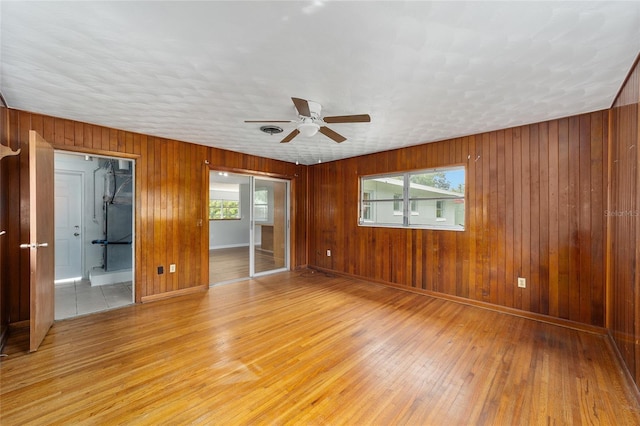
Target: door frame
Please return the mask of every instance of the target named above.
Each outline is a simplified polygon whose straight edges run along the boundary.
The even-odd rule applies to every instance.
[[[139,156],[115,153],[98,150],[97,151],[87,150],[83,148],[78,149],[68,148],[63,146],[53,145],[54,153],[58,152],[71,155],[75,155],[79,157],[85,157],[89,156],[94,158],[120,160],[128,161],[131,163],[132,185],[132,242],[131,246],[132,264],[132,304],[136,304],[136,295],[137,291],[136,280],[136,234],[137,230],[136,226],[137,216],[136,207],[138,194],[137,193],[136,168],[136,163]],[[83,261],[83,272],[86,268],[84,256],[84,246],[82,251]],[[83,192],[83,202],[84,200],[84,190]]]
[[[206,232],[210,239],[208,212],[208,205],[210,194],[209,178],[211,173],[225,172],[245,176],[250,178],[250,227],[249,231],[250,235],[249,251],[250,255],[249,264],[250,269],[248,278],[252,278],[291,270],[292,261],[291,257],[292,249],[291,228],[292,203],[291,203],[293,183],[291,177],[287,176],[250,170],[231,168],[212,165],[207,161],[207,184],[205,190],[205,210],[207,213],[206,228]],[[285,240],[286,244],[285,251],[285,266],[277,269],[255,273],[254,270],[254,230],[255,226],[253,206],[254,202],[255,178],[260,179],[277,181],[285,183],[286,187],[285,192],[285,227],[286,233]],[[207,261],[207,276],[210,276],[209,265]],[[209,282],[209,286],[221,284]],[[239,278],[235,281],[245,278]],[[209,244],[206,245],[208,250]]]

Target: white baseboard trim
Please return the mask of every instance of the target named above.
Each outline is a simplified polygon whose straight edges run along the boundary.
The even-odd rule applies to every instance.
[[[122,282],[133,281],[133,269],[128,269],[126,270],[122,270],[110,272],[98,271],[91,271],[90,276],[91,287],[113,284]]]

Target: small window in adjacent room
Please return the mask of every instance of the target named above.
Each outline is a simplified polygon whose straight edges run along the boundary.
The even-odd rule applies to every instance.
[[[365,176],[360,178],[360,213],[359,224],[363,226],[376,226],[458,230],[464,230],[465,222],[465,168],[461,166],[408,172],[400,174],[396,173],[385,175]]]
[[[227,184],[217,183],[210,188],[209,209],[209,220],[236,220],[241,218],[240,201],[240,184]]]
[[[268,202],[269,198],[269,192],[267,188],[257,188],[254,193],[254,220],[258,222],[268,222],[269,218],[269,206]]]

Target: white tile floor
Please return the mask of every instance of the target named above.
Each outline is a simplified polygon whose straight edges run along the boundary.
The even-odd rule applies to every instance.
[[[132,283],[128,282],[109,285],[99,286],[92,287],[88,280],[82,280],[71,283],[57,284],[55,287],[55,319],[58,320],[101,311],[132,304]]]

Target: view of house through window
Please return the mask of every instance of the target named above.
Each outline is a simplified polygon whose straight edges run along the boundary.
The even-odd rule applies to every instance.
[[[435,229],[464,230],[465,218],[465,167],[451,167],[426,170],[414,171],[401,174],[378,175],[361,177],[360,203],[360,213],[359,224],[363,226],[379,226],[425,228]]]

